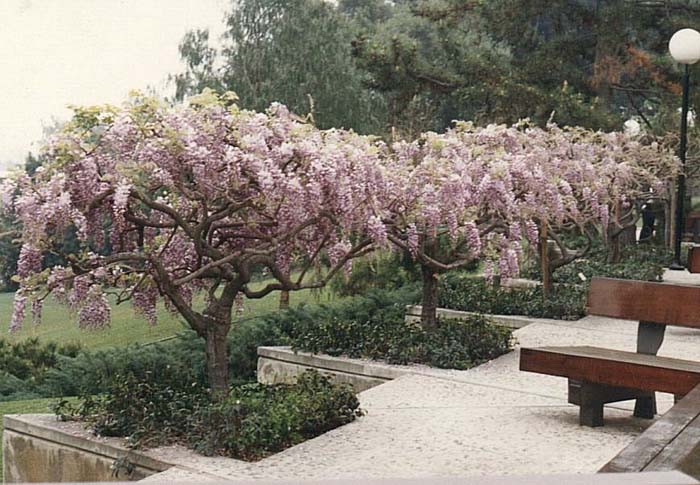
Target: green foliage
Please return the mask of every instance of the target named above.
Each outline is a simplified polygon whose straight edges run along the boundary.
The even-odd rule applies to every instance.
[[[16,344],[12,344],[0,338],[0,400],[16,399],[36,396],[38,392],[37,387],[44,379],[47,373],[58,366],[62,359],[75,357],[80,352],[80,347],[72,344],[60,346],[52,342],[45,344],[40,343],[38,339],[32,338]]]
[[[493,285],[488,283],[481,278],[475,278],[471,275],[453,273],[445,276],[441,279],[438,294],[438,303],[440,307],[464,311],[491,314],[514,315],[525,315],[540,318],[551,318],[567,320],[573,320],[585,316],[586,289],[583,285],[563,286],[557,286],[554,293],[548,300],[544,300],[541,287],[521,289],[511,289]]]
[[[219,454],[239,459],[256,460],[277,452],[352,421],[363,413],[359,409],[359,402],[349,386],[333,384],[327,378],[314,371],[307,371],[299,377],[296,385],[290,386],[283,385],[271,386],[252,384],[234,387],[225,401],[202,409],[196,417],[196,423],[188,433],[189,444],[196,450],[206,455]]]
[[[221,46],[210,46],[207,31],[188,32],[180,45],[180,53],[187,66],[186,72],[174,76],[178,97],[198,92],[206,87],[237,92],[240,98],[240,106],[262,112],[273,102],[280,102],[288,106],[292,112],[302,115],[309,113],[320,128],[341,127],[350,128],[362,133],[376,133],[384,128],[384,100],[363,87],[364,74],[355,67],[351,55],[352,23],[348,15],[341,14],[335,6],[322,0],[242,0],[232,3],[232,9],[226,16],[227,29]],[[221,70],[214,69],[218,57],[224,63]]]
[[[213,402],[209,390],[198,382],[196,373],[184,366],[169,366],[156,372],[114,374],[104,381],[105,391],[99,395],[84,394],[77,403],[63,400],[54,405],[54,412],[62,419],[79,418],[90,423],[94,433],[104,436],[126,436],[133,447],[154,446],[162,444],[183,443],[204,454],[228,456],[241,459],[256,460],[352,421],[363,413],[359,409],[359,402],[349,386],[334,384],[313,370],[301,374],[296,385],[265,386],[258,384],[244,384],[232,387],[227,398],[219,402]]]
[[[24,380],[20,379],[9,373],[3,370],[0,370],[0,402],[8,400],[12,400],[29,399],[37,397],[37,394],[31,391],[31,386],[27,384]]]
[[[198,339],[187,333],[177,338],[160,344],[144,345],[134,345],[123,348],[91,352],[83,351],[74,359],[62,359],[57,367],[48,371],[38,389],[44,396],[57,396],[90,395],[105,392],[114,376],[141,376],[156,375],[186,368],[188,374],[181,379],[188,380],[194,379],[199,385],[206,385],[203,344]]]
[[[607,250],[599,245],[593,248],[588,257],[574,261],[557,269],[553,274],[554,283],[575,284],[580,284],[590,279],[594,276],[647,281],[661,281],[664,270],[672,261],[672,252],[667,248],[650,244],[638,244],[623,247],[620,263],[607,263]],[[527,278],[541,279],[539,266],[535,265],[525,269],[523,273]]]
[[[401,352],[403,340],[413,327],[406,327],[403,323],[406,304],[415,304],[419,296],[416,287],[410,287],[395,291],[374,290],[365,295],[345,300],[335,305],[323,305],[312,307],[300,307],[274,316],[280,326],[291,338],[292,347],[315,353],[323,352],[332,355],[346,354],[353,357],[386,358],[391,362],[401,360],[397,353]]]
[[[281,325],[290,336],[291,343],[294,348],[305,351],[385,360],[390,363],[403,364],[415,362],[441,367],[465,369],[494,358],[508,351],[511,338],[510,330],[492,325],[490,321],[481,317],[475,317],[462,321],[444,320],[435,329],[424,329],[419,323],[406,323],[405,318],[405,306],[417,302],[418,292],[413,286],[397,291],[373,291],[362,297],[357,297],[338,305],[296,309],[278,317]]]
[[[183,365],[193,374],[186,379],[192,379],[202,386],[207,385],[204,345],[203,341],[191,331],[186,331],[174,338],[160,343],[128,346],[123,348],[89,352],[81,352],[75,359],[63,359],[57,367],[47,372],[38,390],[43,396],[66,396],[82,394],[95,394],[105,391],[105,382],[109,383],[112,375],[136,375],[157,374],[166,369],[176,369]],[[257,366],[257,347],[265,345],[279,345],[286,342],[280,329],[274,326],[276,321],[262,318],[243,320],[234,326],[228,337],[229,359],[229,370],[231,381],[235,383],[248,382],[255,379],[255,373]]]
[[[143,367],[128,369],[124,372],[100,376],[100,384],[103,390],[102,394],[94,395],[92,390],[81,394],[80,402],[74,405],[63,400],[57,404],[53,412],[65,419],[76,415],[90,423],[95,433],[104,436],[126,436],[133,445],[153,445],[166,442],[174,438],[182,437],[187,430],[188,421],[197,410],[208,403],[210,399],[209,389],[201,383],[197,372],[184,362],[172,365],[159,366],[157,370],[149,370]]]
[[[397,252],[379,253],[354,260],[351,275],[339,274],[331,281],[330,286],[334,293],[341,296],[347,296],[364,294],[372,289],[378,289],[393,290],[398,289],[418,280],[420,276],[420,269],[408,255]]]
[[[621,263],[606,263],[607,255],[602,246],[594,249],[588,258],[577,260],[556,270],[553,275],[554,293],[545,301],[541,288],[503,288],[486,283],[483,279],[462,273],[451,273],[441,279],[439,293],[439,306],[452,309],[482,313],[513,315],[524,315],[541,318],[549,318],[569,320],[585,317],[588,285],[592,277],[605,277],[651,281],[660,281],[663,274],[663,266],[670,262],[671,254],[666,248],[643,244],[624,248]],[[534,279],[540,279],[539,267],[533,266],[523,271],[523,276]]]
[[[508,328],[495,325],[491,320],[482,316],[474,316],[463,320],[446,319],[440,320],[437,328],[428,332],[424,332],[418,346],[424,356],[420,360],[436,367],[442,368],[465,369],[478,365],[507,353],[511,350],[512,338],[512,331]]]
[[[430,129],[441,131],[455,119],[468,119],[482,123],[503,122],[510,123],[525,117],[540,125],[551,119],[561,125],[578,125],[596,129],[619,129],[623,119],[633,116],[654,132],[669,131],[670,126],[654,119],[676,110],[679,87],[679,70],[669,59],[667,48],[668,40],[674,31],[700,20],[700,10],[695,2],[622,2],[554,0],[496,0],[471,2],[462,0],[424,0],[419,2],[393,2],[390,11],[362,29],[354,42],[354,52],[359,66],[369,74],[368,86],[387,97],[390,124],[409,134]]]

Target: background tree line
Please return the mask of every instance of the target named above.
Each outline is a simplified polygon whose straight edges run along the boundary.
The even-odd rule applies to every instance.
[[[634,116],[653,133],[673,129],[668,122],[678,103],[680,72],[667,54],[668,38],[678,29],[700,23],[700,2],[693,0],[471,0],[340,0],[336,3],[319,0],[234,0],[225,19],[227,30],[222,40],[210,39],[207,31],[189,31],[179,48],[187,70],[173,76],[178,99],[207,87],[237,91],[243,107],[262,110],[275,100],[284,103],[297,114],[311,114],[319,128],[346,127],[362,133],[407,136],[430,130],[442,132],[456,119],[474,120],[478,123],[512,123],[526,117],[541,125],[551,119],[561,125],[576,125],[596,129],[620,129],[624,120]]]

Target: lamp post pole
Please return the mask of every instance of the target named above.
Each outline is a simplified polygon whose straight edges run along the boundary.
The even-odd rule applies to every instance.
[[[681,170],[678,176],[677,184],[676,217],[674,245],[674,258],[672,264],[668,267],[673,270],[683,270],[684,266],[681,262],[681,243],[684,230],[684,222],[685,182],[685,168],[687,145],[687,123],[689,103],[689,64],[684,65],[682,108],[681,111],[680,136],[680,141],[678,155],[681,161]]]
[[[672,36],[669,42],[669,51],[674,60],[684,65],[683,86],[683,95],[681,112],[680,139],[678,154],[681,161],[681,169],[677,181],[677,189],[675,221],[674,250],[673,262],[668,268],[675,270],[683,270],[684,266],[681,262],[681,242],[684,229],[684,207],[686,187],[685,172],[685,167],[687,144],[687,133],[689,102],[689,66],[700,60],[700,33],[695,30],[686,28],[678,31]]]

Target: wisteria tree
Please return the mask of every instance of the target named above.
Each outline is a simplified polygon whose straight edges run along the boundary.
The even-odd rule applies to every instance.
[[[479,259],[483,259],[485,272],[488,279],[497,274],[505,278],[517,275],[523,237],[537,238],[537,219],[546,207],[539,199],[550,186],[545,174],[533,172],[528,164],[533,159],[511,156],[504,152],[503,147],[518,143],[519,130],[500,126],[477,128],[468,123],[458,123],[456,127],[441,135],[429,132],[413,143],[394,143],[393,151],[397,167],[414,166],[406,178],[406,189],[398,203],[388,207],[385,213],[375,220],[391,243],[411,253],[421,266],[423,290],[422,301],[422,324],[428,328],[436,325],[438,274],[466,266]],[[538,179],[530,183],[532,191],[524,191],[525,179]]]
[[[382,145],[346,131],[321,131],[291,115],[283,105],[274,105],[264,114],[239,110],[231,93],[220,97],[208,91],[175,108],[151,98],[137,96],[123,107],[80,108],[62,132],[51,139],[46,164],[32,177],[24,175],[2,187],[3,208],[15,211],[23,225],[22,246],[18,270],[21,287],[16,295],[11,330],[20,327],[29,301],[35,320],[40,318],[42,301],[51,293],[74,310],[81,328],[99,328],[110,324],[109,292],[116,294],[117,303],[130,300],[135,310],[155,325],[157,301],[161,300],[205,340],[209,383],[219,393],[228,387],[227,338],[232,322],[232,311],[240,297],[261,298],[276,290],[296,290],[323,286],[335,273],[347,267],[350,260],[371,251],[376,244],[366,231],[376,210],[389,205],[396,190],[381,161]],[[58,247],[62,236],[73,226],[83,247],[81,253],[67,255],[70,265],[42,270],[42,258]],[[272,281],[255,288],[249,285],[256,271],[267,270]],[[316,271],[323,261],[325,269]]]
[[[651,200],[669,203],[673,192],[672,188],[681,167],[680,163],[673,149],[653,137],[644,135],[628,135],[620,132],[604,133],[579,130],[569,130],[569,136],[575,139],[578,144],[587,143],[592,145],[593,160],[598,178],[606,181],[608,192],[606,202],[608,215],[606,224],[600,228],[608,249],[608,261],[612,263],[621,261],[621,237],[630,230],[634,235],[637,222],[641,216],[641,206]]]
[[[493,125],[481,128],[463,122],[441,135],[429,133],[414,143],[396,143],[393,147],[397,167],[415,166],[406,177],[406,189],[399,203],[387,207],[387,211],[375,220],[375,234],[383,232],[392,243],[410,252],[421,265],[423,277],[422,322],[427,326],[436,326],[437,277],[441,273],[465,266],[479,259],[483,260],[485,276],[507,278],[517,275],[524,241],[546,250],[550,237],[559,246],[561,255],[543,268],[543,280],[546,294],[550,290],[552,271],[586,254],[592,245],[590,228],[599,228],[603,234],[614,230],[616,236],[625,225],[616,208],[630,209],[643,193],[653,189],[657,197],[664,197],[668,183],[677,173],[679,163],[672,153],[655,144],[645,144],[620,133],[602,134],[579,129],[561,129],[553,125],[545,129],[528,126],[526,122],[513,126]],[[588,238],[588,245],[576,250],[569,250],[560,236],[567,232],[575,232]]]
[[[555,217],[544,215],[539,219],[541,272],[546,297],[552,289],[552,275],[555,270],[588,254],[593,245],[594,238],[602,238],[607,246],[610,262],[619,262],[620,236],[627,230],[634,230],[639,214],[637,210],[643,201],[651,196],[662,199],[669,196],[669,185],[680,169],[679,161],[671,151],[650,140],[644,140],[618,132],[605,133],[575,128],[562,129],[550,124],[545,130],[534,128],[525,131],[530,144],[547,157],[541,157],[541,169],[554,174],[563,196],[572,202],[561,211],[558,202],[548,209],[559,215]],[[583,237],[586,243],[576,248],[570,248],[562,236],[566,234],[576,234]],[[558,249],[553,258],[548,242],[552,240]]]

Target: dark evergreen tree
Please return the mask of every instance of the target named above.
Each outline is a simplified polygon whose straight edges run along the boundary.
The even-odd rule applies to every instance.
[[[354,64],[351,55],[351,41],[353,37],[353,25],[349,15],[340,11],[333,5],[321,0],[240,0],[234,2],[226,20],[227,27],[222,46],[217,49],[209,46],[208,32],[196,31],[187,34],[180,46],[180,53],[187,66],[187,71],[174,77],[179,98],[207,87],[237,92],[242,107],[264,111],[273,101],[281,102],[300,115],[310,114],[320,128],[339,127],[351,128],[363,133],[376,133],[385,126],[383,98],[364,87],[364,75]],[[368,15],[360,1],[346,7],[348,12],[356,9],[364,15]],[[222,66],[216,70],[217,62]]]

